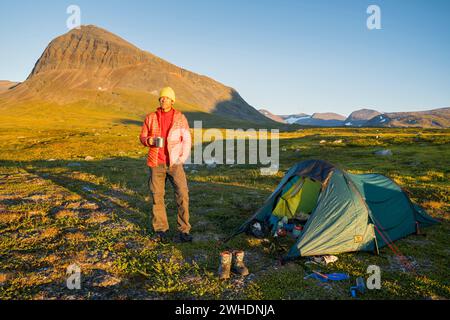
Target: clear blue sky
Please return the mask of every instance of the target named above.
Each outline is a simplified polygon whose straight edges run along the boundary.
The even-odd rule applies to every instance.
[[[346,0],[334,1],[198,0],[160,1],[155,0],[53,1],[8,1],[0,0],[0,79],[24,81],[48,43],[55,37],[66,32],[67,8],[71,3],[81,6],[83,24],[94,24],[115,33],[141,48],[184,68],[209,76],[238,90],[245,100],[257,108],[265,108],[277,114],[335,112],[345,115],[358,108],[367,107],[383,111],[411,111],[450,106],[450,0],[394,0],[386,1]],[[382,30],[368,30],[366,26],[367,8],[371,3],[381,7]]]

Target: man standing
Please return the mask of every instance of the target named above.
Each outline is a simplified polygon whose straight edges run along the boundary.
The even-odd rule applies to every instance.
[[[164,200],[166,179],[168,179],[174,188],[178,212],[177,222],[179,232],[178,237],[178,241],[183,242],[192,242],[192,237],[190,231],[191,227],[189,223],[189,202],[188,187],[183,164],[190,155],[191,143],[191,136],[189,130],[189,126],[186,117],[179,111],[172,108],[175,101],[175,94],[172,88],[166,87],[161,90],[159,100],[160,106],[156,111],[147,115],[140,134],[140,140],[143,145],[149,148],[147,163],[150,169],[150,174],[148,182],[150,191],[152,195],[152,223],[155,234],[155,240],[164,242],[167,241],[167,232],[169,228]]]

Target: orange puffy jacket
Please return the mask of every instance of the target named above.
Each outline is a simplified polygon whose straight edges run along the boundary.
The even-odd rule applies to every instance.
[[[173,121],[168,133],[167,141],[165,141],[168,147],[170,166],[174,164],[182,164],[186,161],[190,154],[192,140],[191,139],[191,135],[189,129],[189,125],[185,116],[179,111],[174,109]],[[140,136],[140,141],[144,146],[149,147],[149,150],[147,160],[147,165],[150,167],[156,167],[158,164],[158,148],[148,144],[148,139],[151,137],[155,138],[161,135],[160,126],[160,116],[161,108],[158,108],[158,110],[147,115],[142,128]]]

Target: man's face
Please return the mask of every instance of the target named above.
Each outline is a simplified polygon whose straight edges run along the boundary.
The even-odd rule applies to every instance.
[[[172,107],[173,106],[173,102],[170,98],[166,97],[161,97],[160,100],[160,104],[161,108],[165,111],[169,111]]]

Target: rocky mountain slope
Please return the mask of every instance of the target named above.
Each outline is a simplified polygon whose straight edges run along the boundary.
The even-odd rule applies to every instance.
[[[0,92],[6,91],[12,88],[18,84],[19,84],[18,82],[14,82],[6,80],[0,80]]]
[[[285,119],[281,116],[276,115],[265,109],[259,109],[258,111],[262,114],[268,118],[280,123],[286,123]]]
[[[129,93],[158,95],[159,90],[163,87],[169,85],[174,89],[177,95],[177,100],[191,106],[200,113],[216,114],[225,117],[259,123],[271,124],[275,123],[266,118],[244,100],[237,91],[208,77],[200,75],[174,65],[148,52],[141,50],[125,40],[103,29],[91,25],[83,26],[79,30],[75,29],[51,41],[35,65],[27,80],[13,89],[3,93],[0,98],[6,104],[13,104],[18,101],[37,100],[51,101],[60,104],[74,103],[81,100],[92,101],[93,97],[105,96],[106,104],[122,104],[118,97],[120,91],[124,90]]]
[[[387,113],[381,114],[371,119],[365,123],[365,126],[380,127],[413,127],[436,128],[446,128],[450,127],[450,108],[441,108],[427,111],[413,112],[405,112]]]
[[[345,119],[344,124],[346,126],[360,126],[364,125],[367,121],[381,114],[381,113],[375,110],[369,109],[361,109],[353,112]]]

